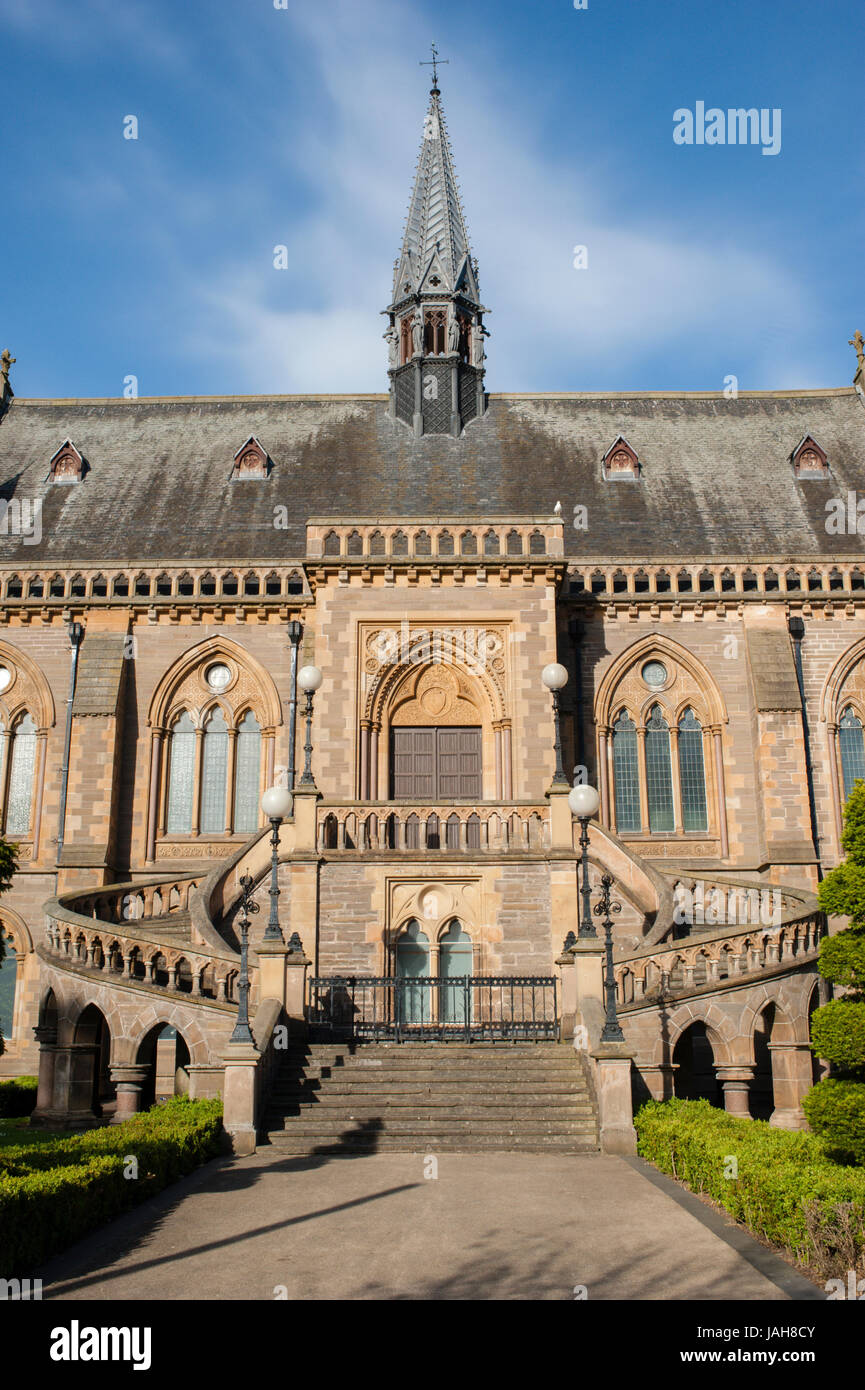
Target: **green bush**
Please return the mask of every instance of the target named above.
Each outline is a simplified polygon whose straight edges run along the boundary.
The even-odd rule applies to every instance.
[[[865,1082],[829,1078],[818,1083],[804,1098],[802,1103],[806,1118],[814,1133],[822,1138],[831,1155],[865,1165]]]
[[[865,1003],[844,998],[833,1001],[815,1011],[811,1019],[811,1041],[812,1049],[818,1057],[823,1057],[845,1072],[857,1073],[865,1064]]]
[[[37,1078],[32,1076],[24,1076],[0,1082],[0,1118],[19,1118],[29,1115],[35,1106],[38,1086]]]
[[[828,1276],[838,1275],[865,1262],[865,1170],[840,1165],[829,1158],[819,1137],[803,1131],[785,1131],[762,1122],[730,1116],[704,1101],[674,1101],[645,1103],[635,1118],[640,1155],[696,1191],[706,1193],[755,1234],[789,1251],[800,1263],[812,1265]],[[736,1160],[737,1176],[724,1176],[731,1171],[731,1158]]]
[[[65,1138],[35,1149],[16,1144],[0,1150],[0,1276],[7,1278],[29,1270],[49,1256],[161,1190],[219,1152],[221,1137],[221,1101],[193,1101],[179,1096],[120,1125],[103,1127]],[[137,1161],[137,1176],[131,1176],[130,1157]]]
[[[822,976],[833,983],[853,991],[860,992],[865,988],[865,929],[850,928],[831,936],[824,937],[821,943],[818,966]]]

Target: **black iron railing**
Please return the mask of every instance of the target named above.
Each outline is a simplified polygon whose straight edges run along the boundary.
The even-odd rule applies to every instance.
[[[556,977],[518,976],[401,977],[329,976],[311,978],[308,1019],[314,1035],[363,1040],[427,1041],[440,1040],[485,1041],[558,1040]]]

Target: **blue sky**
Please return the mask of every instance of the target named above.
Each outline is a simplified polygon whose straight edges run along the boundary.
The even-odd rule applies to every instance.
[[[289,0],[285,10],[268,0],[0,0],[3,94],[3,277],[0,292],[0,343],[17,357],[12,380],[18,396],[114,396],[134,373],[142,396],[384,391],[387,359],[381,336],[427,101],[429,71],[418,66],[434,39],[445,58],[440,84],[484,300],[490,308],[487,382],[492,391],[720,390],[731,373],[743,390],[847,385],[856,361],[847,341],[865,322],[863,251],[865,159],[861,97],[864,45],[860,6],[838,0],[590,0],[582,11],[569,0],[435,0]],[[678,146],[673,141],[673,112],[701,101],[708,106],[782,109],[782,149],[774,158],[751,146]],[[289,247],[289,269],[273,269],[273,247]],[[139,140],[123,139],[123,118],[138,117]],[[588,247],[588,269],[573,268],[573,246]]]

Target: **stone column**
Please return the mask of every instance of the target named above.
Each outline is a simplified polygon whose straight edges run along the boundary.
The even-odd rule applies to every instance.
[[[285,964],[286,968],[285,1011],[289,1021],[289,1030],[291,1035],[305,1037],[307,1033],[306,1002],[306,986],[307,970],[311,963],[303,951],[289,951]]]
[[[116,1110],[111,1124],[119,1124],[140,1111],[142,1093],[150,1069],[147,1064],[134,1064],[132,1065],[112,1065],[110,1069],[111,1080],[116,1084],[117,1101]]]
[[[289,954],[289,947],[283,942],[261,941],[255,950],[258,960],[259,1002],[263,1003],[267,999],[276,1000],[284,1004],[286,995],[286,961]]]
[[[38,1084],[36,1105],[31,1116],[31,1123],[39,1121],[43,1115],[53,1111],[54,1099],[57,1028],[39,1025],[32,1029],[39,1045],[39,1061]]]
[[[725,1110],[732,1115],[743,1118],[751,1118],[749,1106],[750,1085],[755,1069],[753,1064],[742,1066],[717,1066],[716,1071],[717,1078],[723,1089]]]
[[[729,854],[728,829],[727,820],[725,778],[723,762],[722,732],[720,728],[712,729],[715,757],[717,804],[717,813],[721,844],[720,845],[721,858],[727,858]]]
[[[636,1133],[633,1123],[633,1105],[631,1075],[633,1055],[627,1044],[613,1043],[600,1045],[592,1054],[594,1066],[601,1148],[604,1153],[617,1154],[635,1154],[637,1147]]]
[[[98,1047],[90,1044],[72,1044],[55,1048],[55,1067],[52,1111],[49,1122],[71,1125],[77,1123],[90,1122],[95,1118],[94,1101]]]
[[[559,1004],[561,1037],[562,1041],[573,1040],[576,1026],[577,1000],[576,986],[577,980],[573,953],[569,949],[554,960],[559,969],[560,987],[560,1000]]]
[[[654,1100],[662,1101],[670,1099],[675,1095],[675,1074],[680,1064],[668,1063],[649,1064],[640,1062],[636,1065],[642,1079]]]
[[[801,1107],[801,1100],[814,1084],[813,1075],[813,1056],[808,1042],[784,1041],[778,1042],[770,1041],[769,1046],[772,1063],[774,1109],[769,1122],[773,1126],[789,1129],[808,1129],[807,1122]]]
[[[260,1055],[255,1046],[247,1043],[228,1043],[224,1057],[223,1126],[229,1136],[233,1153],[240,1156],[249,1155],[255,1152],[257,1140],[255,1108],[256,1094],[256,1070]]]

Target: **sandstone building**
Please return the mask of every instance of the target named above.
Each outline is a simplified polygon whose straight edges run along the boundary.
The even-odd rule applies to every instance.
[[[258,1051],[245,1057],[261,1103],[276,1018],[329,1009],[338,977],[458,981],[418,993],[407,1020],[440,1038],[500,1016],[577,1037],[598,1093],[601,961],[596,945],[564,943],[580,919],[579,832],[566,803],[573,775],[598,787],[602,804],[589,833],[592,895],[605,871],[615,878],[615,987],[635,1096],[707,1093],[731,1110],[800,1125],[799,1096],[813,1083],[807,1018],[817,999],[818,874],[838,861],[844,796],[865,769],[865,548],[856,529],[856,492],[865,474],[865,405],[861,342],[856,383],[836,389],[738,393],[487,394],[485,314],[437,89],[433,87],[387,321],[388,390],[379,395],[71,400],[16,399],[5,373],[0,432],[0,813],[5,834],[20,844],[20,869],[0,908],[8,955],[0,979],[6,1049],[0,1075],[40,1070],[39,1114],[76,1119],[116,1102],[121,1112],[180,1087],[201,1095],[223,1090],[237,1009],[239,876],[252,872],[263,911],[252,923],[251,1010]],[[295,789],[294,812],[281,829],[279,918],[289,950],[264,946],[271,844],[259,797],[273,782]],[[313,706],[312,786],[303,782],[305,723],[297,670],[314,663],[324,675]],[[540,672],[556,661],[570,674],[559,698],[565,784],[556,781],[554,707]],[[372,1005],[387,1036],[387,990],[361,986],[358,1025]],[[501,981],[538,982],[514,1004]],[[853,525],[826,528],[834,499]]]

